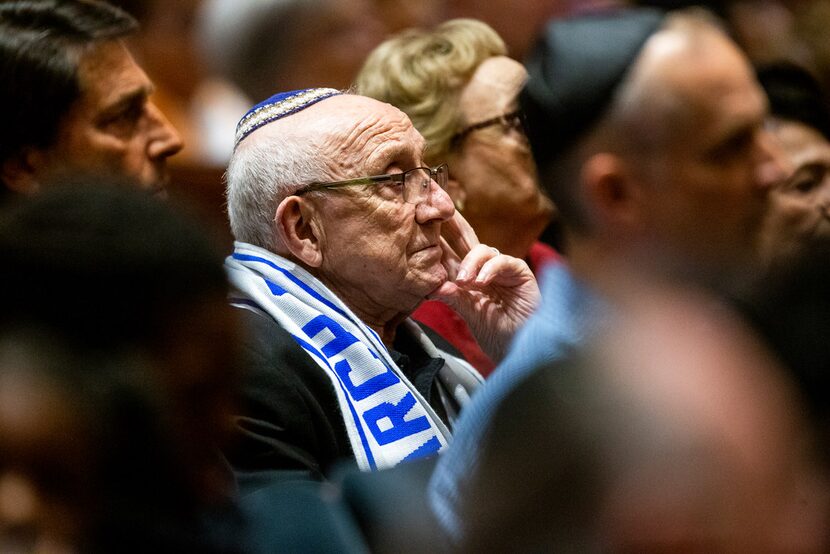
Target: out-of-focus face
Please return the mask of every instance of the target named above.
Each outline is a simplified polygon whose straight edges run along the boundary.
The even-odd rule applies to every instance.
[[[728,38],[713,30],[699,31],[692,38],[674,29],[656,34],[647,43],[642,55],[640,69],[650,78],[655,100],[649,110],[651,119],[659,118],[657,133],[661,137],[643,157],[647,187],[644,195],[646,234],[690,265],[719,273],[755,259],[763,220],[767,212],[769,190],[785,177],[786,163],[764,124],[767,113],[766,98],[745,58]]]
[[[269,91],[273,89],[275,83],[284,90],[323,86],[345,89],[349,87],[367,56],[384,38],[386,32],[371,2],[367,0],[327,0],[310,4],[301,12],[302,24],[297,26],[296,37],[291,56],[280,60],[278,74],[274,76],[275,82],[269,83]]]
[[[627,320],[617,322],[603,346],[603,362],[594,361],[593,367],[600,368],[602,384],[614,387],[625,400],[616,412],[626,414],[625,404],[635,405],[643,428],[631,424],[615,438],[625,455],[612,471],[619,473],[608,497],[613,513],[602,530],[612,536],[612,550],[631,552],[826,552],[827,496],[825,480],[809,449],[810,434],[787,374],[742,323],[711,299],[688,291],[670,291],[650,286],[628,292],[627,305],[621,312]],[[657,434],[643,441],[658,428]]]
[[[448,18],[467,17],[481,20],[495,29],[508,46],[509,54],[516,59],[523,59],[530,49],[534,40],[541,28],[551,17],[564,15],[568,9],[566,0],[527,0],[519,2],[508,0],[479,1],[475,0],[449,0],[447,4]]]
[[[549,222],[553,209],[552,202],[539,190],[535,166],[527,139],[521,128],[502,124],[496,124],[472,131],[463,138],[456,151],[450,155],[449,161],[451,176],[458,181],[463,192],[463,214],[473,227],[483,243],[494,245],[503,251],[521,258],[525,257],[532,242]],[[499,56],[484,60],[460,94],[459,106],[465,126],[487,121],[518,110],[517,97],[527,78],[527,72],[521,64],[507,57]],[[516,242],[516,237],[529,235],[529,240]]]
[[[78,72],[81,93],[61,123],[55,145],[46,152],[45,178],[58,176],[66,172],[104,173],[134,180],[143,188],[153,191],[162,191],[168,178],[166,170],[166,159],[182,149],[182,143],[177,133],[149,98],[153,88],[149,80],[120,41],[107,41],[93,47],[81,57]]]
[[[89,521],[89,500],[95,493],[91,478],[97,471],[92,464],[89,438],[77,408],[56,385],[32,372],[27,360],[16,357],[17,366],[4,365],[0,381],[0,497],[0,552],[72,552]],[[4,364],[10,362],[5,352]]]
[[[817,130],[802,123],[789,120],[773,119],[770,128],[790,161],[794,174],[774,188],[771,194],[772,204],[770,213],[765,226],[764,249],[765,256],[769,259],[797,253],[807,239],[830,238],[830,142]]]
[[[352,308],[362,315],[375,314],[407,313],[447,279],[447,274],[442,262],[442,249],[439,242],[441,225],[454,214],[454,207],[447,193],[433,181],[426,200],[418,204],[404,203],[401,188],[391,185],[347,187],[306,195],[318,208],[321,238],[322,262],[315,273]],[[401,172],[423,165],[425,142],[404,113],[389,105],[364,97],[344,95],[327,99],[319,104],[317,123],[320,129],[331,129],[323,138],[324,152],[330,153],[329,178],[333,181],[375,175]]]

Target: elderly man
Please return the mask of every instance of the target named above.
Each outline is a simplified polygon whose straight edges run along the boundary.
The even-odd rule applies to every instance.
[[[243,412],[237,420],[239,445],[228,457],[241,475],[294,469],[319,477],[337,459],[352,458],[365,470],[386,467],[444,450],[460,408],[481,379],[467,363],[447,352],[440,339],[407,318],[427,296],[443,298],[473,322],[473,330],[495,358],[500,358],[517,326],[529,315],[538,299],[538,289],[526,263],[481,244],[456,212],[446,191],[447,167],[423,168],[425,142],[402,111],[375,100],[330,89],[311,89],[279,94],[253,108],[239,123],[237,145],[228,170],[228,212],[237,247],[227,264],[232,283],[238,291],[232,302],[242,309],[253,331],[248,344],[248,373]]]
[[[47,182],[59,180],[68,173],[105,173],[132,180],[141,188],[161,192],[166,181],[165,160],[182,148],[179,136],[149,99],[153,89],[152,84],[124,46],[122,38],[136,30],[136,22],[123,12],[105,3],[94,0],[15,0],[0,3],[0,56],[4,60],[0,70],[0,80],[5,83],[0,94],[0,121],[5,131],[0,146],[4,192],[35,193]]]
[[[527,130],[542,182],[560,210],[570,265],[551,269],[543,282],[543,303],[517,336],[509,354],[459,420],[453,448],[440,460],[431,484],[431,501],[449,534],[460,541],[464,532],[458,515],[459,493],[478,458],[478,446],[498,405],[507,393],[541,363],[563,357],[601,326],[610,304],[625,298],[628,280],[667,274],[706,285],[728,286],[751,273],[757,261],[757,245],[768,204],[768,191],[786,175],[781,156],[764,124],[767,113],[766,99],[744,55],[709,18],[697,12],[680,12],[667,16],[647,8],[550,22],[528,64],[530,79],[520,99],[527,116]]]

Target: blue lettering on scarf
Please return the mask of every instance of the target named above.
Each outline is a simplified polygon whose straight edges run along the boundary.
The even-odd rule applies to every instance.
[[[376,375],[359,385],[354,385],[349,375],[353,369],[345,359],[335,364],[334,369],[354,399],[358,401],[365,399],[379,391],[399,382],[397,376],[387,369],[384,373]]]
[[[408,391],[405,396],[396,404],[384,402],[363,412],[363,419],[379,445],[385,445],[431,428],[429,420],[424,414],[407,422],[404,418],[416,404],[416,398]],[[352,369],[347,360],[341,360],[333,367],[350,394],[357,401],[362,400],[383,389],[400,382],[398,377],[387,367],[384,372],[374,376],[359,385],[354,384],[350,376]],[[327,357],[335,356],[359,340],[328,316],[318,315],[301,328],[307,336],[314,337],[324,329],[329,329],[334,338],[321,348],[323,354]],[[441,448],[439,442],[428,441],[418,449],[421,455],[426,455]],[[383,431],[377,423],[387,417],[390,425]]]
[[[352,397],[357,401],[367,398],[378,391],[399,383],[399,378],[386,367],[384,372],[374,376],[359,385],[355,385],[350,376],[352,369],[347,360],[341,360],[334,365],[334,369]],[[346,331],[342,326],[332,319],[324,315],[319,315],[306,324],[302,329],[308,336],[313,337],[324,329],[329,329],[335,337],[322,348],[322,352],[328,357],[336,355],[358,341],[358,339]],[[378,359],[376,355],[370,350],[374,357]]]
[[[281,296],[287,292],[283,288],[267,279],[264,279],[266,284],[273,295],[277,296]]]
[[[358,339],[348,332],[342,326],[332,319],[324,315],[318,315],[306,324],[302,329],[307,336],[314,337],[324,329],[329,329],[335,337],[322,348],[322,352],[328,357],[336,355],[358,341]]]
[[[436,436],[432,436],[428,441],[423,444],[417,449],[406,456],[403,461],[406,462],[425,457],[427,457],[438,452],[442,445]]]
[[[426,416],[421,416],[409,421],[404,420],[405,415],[414,407],[416,400],[410,391],[396,404],[385,402],[364,412],[363,418],[379,445],[385,445],[430,428],[430,423]],[[392,426],[385,430],[381,430],[377,422],[384,418],[388,418]]]

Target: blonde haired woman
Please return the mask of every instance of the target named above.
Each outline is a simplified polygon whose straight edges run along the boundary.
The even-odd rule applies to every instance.
[[[429,144],[424,160],[431,165],[447,162],[449,166],[449,193],[458,209],[473,227],[481,241],[503,252],[527,260],[536,275],[542,267],[558,257],[554,250],[536,240],[552,218],[553,204],[539,189],[531,152],[522,128],[517,97],[527,77],[524,66],[507,56],[505,44],[495,31],[484,23],[470,19],[455,19],[444,23],[431,30],[409,29],[385,41],[370,54],[356,80],[357,93],[390,103],[406,113]],[[468,351],[476,345],[471,336],[465,335],[466,327],[456,314],[441,304],[426,301],[412,316],[439,331],[485,374],[492,370],[492,362]]]

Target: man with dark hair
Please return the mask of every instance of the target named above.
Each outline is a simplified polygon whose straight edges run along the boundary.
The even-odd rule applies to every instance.
[[[179,136],[149,98],[153,90],[152,84],[127,50],[121,39],[137,29],[136,21],[120,10],[97,0],[16,0],[0,3],[0,82],[0,125],[4,130],[0,143],[0,177],[7,190],[28,194],[36,192],[47,182],[75,172],[101,172],[127,178],[146,190],[162,191],[166,179],[165,160],[182,148]]]

